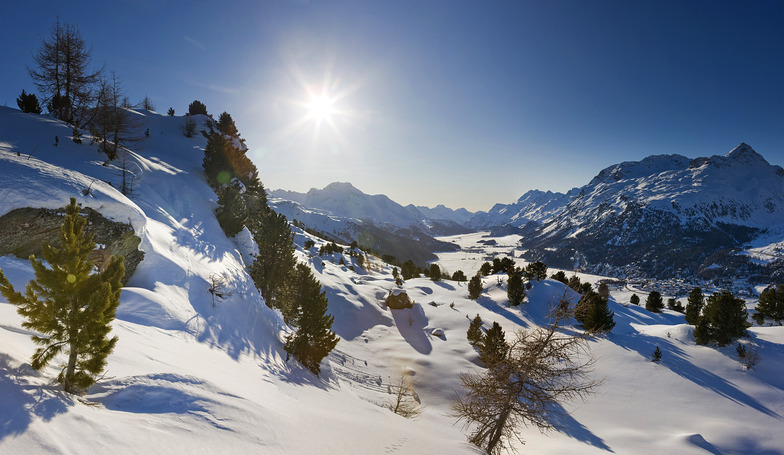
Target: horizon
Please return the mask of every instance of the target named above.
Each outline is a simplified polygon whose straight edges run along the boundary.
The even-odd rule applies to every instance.
[[[214,117],[224,111],[231,113],[267,188],[303,192],[345,180],[368,194],[384,194],[399,204],[487,211],[496,203],[512,203],[529,190],[564,192],[583,185],[605,167],[625,161],[638,161],[650,155],[677,153],[691,158],[725,154],[744,141],[773,164],[784,165],[784,137],[779,133],[784,115],[784,64],[774,57],[784,51],[784,5],[776,3],[742,5],[701,1],[648,4],[563,2],[480,5],[470,2],[269,2],[220,5],[197,1],[185,7],[164,2],[64,3],[44,1],[32,4],[14,3],[3,8],[14,21],[0,32],[0,48],[7,57],[1,64],[0,103],[14,108],[21,89],[38,94],[25,69],[55,21],[77,25],[92,53],[94,66],[117,71],[132,103],[148,95],[159,113],[171,107],[181,116],[193,100],[203,101]],[[123,16],[121,23],[101,19]]]

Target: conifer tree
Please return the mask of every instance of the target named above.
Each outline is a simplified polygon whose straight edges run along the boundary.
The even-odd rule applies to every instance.
[[[243,228],[249,216],[248,210],[238,188],[233,185],[227,185],[218,190],[218,207],[216,210],[216,217],[222,229],[227,237],[232,237],[239,233]]]
[[[701,288],[695,287],[690,293],[688,297],[685,313],[685,319],[688,324],[695,325],[698,323],[705,301]]]
[[[331,315],[327,314],[328,301],[319,283],[305,264],[297,264],[291,280],[287,297],[291,308],[296,308],[296,316],[294,324],[297,329],[296,333],[288,336],[284,345],[284,349],[306,367],[318,376],[320,372],[320,362],[338,344],[339,338],[331,329],[334,319]]]
[[[764,290],[759,297],[759,301],[756,307],[757,314],[762,316],[758,320],[759,324],[763,322],[765,317],[772,319],[778,323],[784,320],[784,285],[780,285],[777,287],[769,287]]]
[[[640,301],[640,299],[638,295],[637,294],[633,294],[630,298],[630,303],[635,305],[639,305]]]
[[[428,275],[432,281],[440,281],[441,277],[441,272],[440,267],[436,264],[434,263],[430,265],[430,266]]]
[[[41,246],[43,260],[29,257],[36,277],[27,284],[24,295],[16,291],[0,270],[0,291],[25,319],[23,327],[38,333],[31,337],[38,346],[32,357],[31,364],[36,370],[45,367],[61,353],[68,353],[68,359],[57,379],[68,393],[78,393],[85,390],[94,383],[96,378],[105,368],[107,358],[117,342],[117,337],[108,338],[120,298],[121,280],[125,272],[122,257],[112,257],[105,270],[94,273],[94,265],[87,257],[96,247],[91,236],[87,236],[82,232],[87,220],[79,215],[79,207],[72,197],[60,232],[60,244],[58,248],[45,243]]]
[[[655,350],[652,355],[652,361],[654,362],[658,362],[660,361],[662,357],[662,353],[658,345],[657,345]]]
[[[453,281],[457,281],[459,285],[460,282],[467,281],[467,278],[462,270],[457,270],[457,271],[453,273],[452,278]]]
[[[615,325],[614,318],[614,313],[608,308],[608,301],[602,298],[600,294],[591,291],[585,295],[587,302],[582,322],[585,329],[590,332],[610,332]]]
[[[526,294],[522,271],[518,269],[509,273],[508,278],[507,295],[511,306],[519,306],[523,301]]]
[[[468,285],[469,297],[472,300],[477,300],[480,296],[483,289],[481,277],[478,274],[471,278]]]
[[[477,345],[482,339],[483,334],[481,329],[482,325],[482,321],[481,317],[477,314],[475,318],[470,322],[469,327],[467,331],[467,339],[472,346]]]
[[[34,56],[35,68],[28,68],[29,74],[47,104],[50,112],[60,119],[78,127],[83,127],[84,117],[89,115],[91,104],[94,100],[94,86],[103,70],[92,72],[88,70],[91,59],[91,53],[76,26],[68,24],[60,24],[58,20],[51,28],[49,37],[42,39],[41,47]]]
[[[527,265],[525,272],[526,276],[529,280],[533,280],[540,281],[543,279],[547,278],[547,265],[540,261],[536,261]]]
[[[170,107],[167,112],[168,116],[173,116],[175,115],[175,111],[173,107]]]
[[[699,324],[707,323],[707,338],[716,341],[720,346],[724,346],[728,344],[733,340],[741,336],[745,332],[747,325],[747,313],[745,307],[745,302],[741,299],[735,297],[730,291],[722,291],[709,297]],[[697,331],[695,331],[695,338],[697,338]]]
[[[491,368],[506,357],[509,346],[506,341],[504,332],[500,324],[494,322],[492,326],[477,344],[479,346],[480,360],[489,368]]]
[[[645,306],[646,310],[656,313],[660,313],[664,306],[663,300],[660,293],[657,291],[651,291],[646,300]]]
[[[35,94],[26,94],[25,90],[22,90],[22,92],[17,100],[17,104],[19,108],[22,112],[27,113],[41,114],[42,110],[39,104],[39,102]]]
[[[560,282],[564,284],[568,284],[569,281],[564,272],[565,271],[558,271],[551,276],[551,278]]]
[[[480,272],[482,276],[487,276],[494,272],[492,272],[492,265],[488,262],[484,262],[480,268],[479,272]]]
[[[288,277],[296,262],[294,257],[293,236],[285,216],[268,209],[251,220],[249,228],[258,247],[259,252],[250,268],[250,273],[256,286],[271,308],[280,308],[283,302],[278,302],[278,297],[286,284]]]
[[[198,115],[196,114],[208,115],[206,105],[198,100],[194,100],[193,102],[189,104],[189,109],[188,113],[191,115]]]
[[[605,300],[608,300],[610,296],[609,286],[605,283],[603,282],[599,284],[597,291],[600,296]]]

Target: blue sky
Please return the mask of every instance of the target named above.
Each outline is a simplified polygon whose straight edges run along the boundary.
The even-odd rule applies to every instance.
[[[724,154],[743,140],[774,164],[784,164],[784,2],[665,1],[292,1],[178,2],[166,0],[119,0],[110,2],[5,2],[0,30],[0,103],[13,107],[21,90],[35,91],[25,69],[55,19],[78,25],[85,40],[92,45],[95,63],[117,72],[133,102],[148,94],[160,113],[173,106],[179,116],[195,98],[205,103],[214,116],[229,111],[250,148],[265,187],[304,191],[336,181],[348,181],[369,194],[383,193],[400,203],[486,210],[497,202],[510,203],[529,189],[564,191],[586,183],[605,166],[654,154],[678,153],[691,157]],[[311,93],[327,93],[333,103],[332,113],[318,122],[308,106]]]

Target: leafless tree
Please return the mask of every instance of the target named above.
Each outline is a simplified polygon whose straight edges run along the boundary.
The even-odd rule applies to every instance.
[[[62,24],[58,21],[51,27],[49,38],[43,38],[41,47],[33,57],[35,68],[28,68],[28,72],[51,112],[61,119],[78,127],[84,126],[91,112],[91,104],[95,101],[94,87],[101,75],[102,69],[92,72],[89,68],[91,60],[91,49],[88,49],[77,27],[69,24]]]
[[[512,437],[523,443],[519,431],[522,426],[533,426],[544,432],[554,428],[554,418],[562,410],[558,404],[565,400],[587,397],[600,382],[588,378],[593,362],[588,349],[586,334],[571,335],[563,332],[562,323],[571,316],[571,309],[563,297],[561,302],[552,309],[553,320],[549,326],[526,330],[518,330],[506,357],[491,368],[482,372],[462,374],[461,380],[465,393],[456,395],[451,407],[453,417],[464,424],[464,429],[473,429],[468,438],[470,442],[492,454],[497,454],[506,449],[514,451],[510,444]]]
[[[392,396],[389,403],[389,409],[395,413],[406,418],[413,418],[419,415],[422,411],[423,407],[412,385],[409,377],[403,372],[399,378],[395,383],[388,386],[388,391]]]
[[[208,288],[208,290],[212,296],[212,305],[214,309],[216,306],[216,298],[222,299],[231,296],[234,292],[227,289],[228,278],[222,274],[214,274],[214,273],[210,275],[209,281],[210,285]]]

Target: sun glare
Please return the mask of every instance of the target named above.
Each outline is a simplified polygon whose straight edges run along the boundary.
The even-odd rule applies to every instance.
[[[334,111],[334,101],[328,96],[324,94],[313,96],[308,106],[309,110],[309,115],[316,120],[326,120],[330,118]]]

